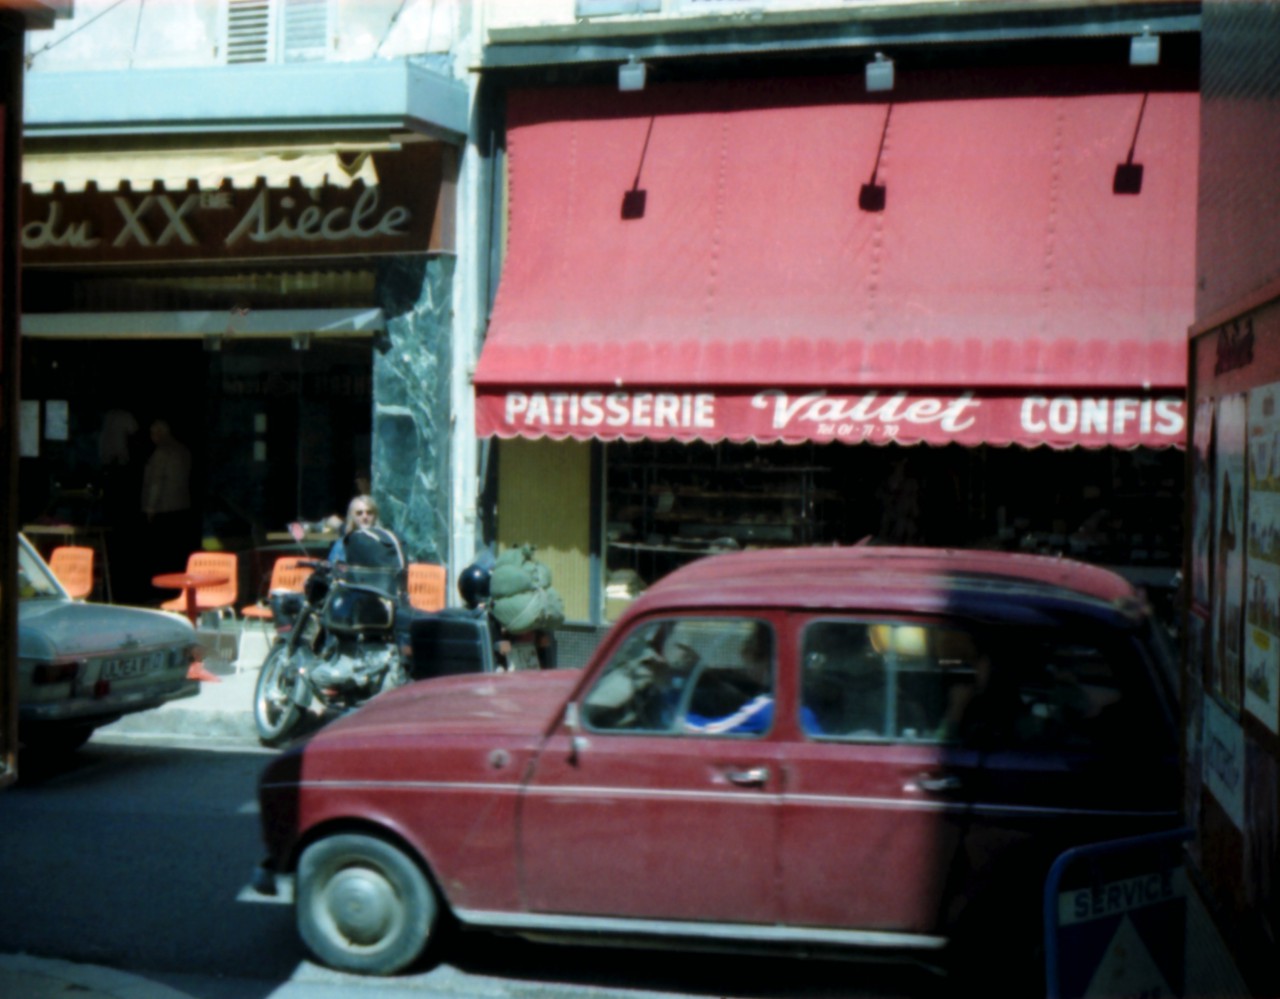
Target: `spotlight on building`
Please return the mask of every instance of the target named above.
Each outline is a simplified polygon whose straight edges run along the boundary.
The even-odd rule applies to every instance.
[[[873,61],[866,64],[865,71],[865,84],[867,92],[880,92],[891,91],[895,84],[893,60],[886,57],[883,53],[877,52]]]
[[[1157,65],[1160,60],[1160,36],[1152,35],[1149,30],[1144,29],[1143,34],[1132,36],[1130,44],[1129,63],[1133,66],[1144,66]]]
[[[634,56],[630,56],[627,62],[620,65],[618,71],[618,91],[639,91],[644,89],[646,84],[647,67],[644,62],[637,60]]]

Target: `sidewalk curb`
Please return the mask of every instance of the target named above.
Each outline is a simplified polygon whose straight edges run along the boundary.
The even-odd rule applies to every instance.
[[[228,659],[206,658],[204,664],[213,679],[201,682],[198,694],[167,703],[157,708],[128,714],[100,730],[102,734],[114,737],[155,737],[170,736],[199,739],[258,743],[253,713],[254,694],[266,648],[250,650],[246,641],[240,651],[247,654],[237,670],[234,658],[238,645],[232,641],[227,649]]]
[[[154,736],[169,735],[202,738],[242,740],[256,741],[256,730],[251,714],[246,710],[237,712],[226,710],[204,711],[175,704],[164,708],[125,717],[102,729],[103,734],[139,736]]]
[[[0,954],[0,995],[33,999],[52,999],[74,993],[85,999],[194,999],[189,994],[140,976],[97,965],[80,964],[60,959],[40,958],[24,954]]]

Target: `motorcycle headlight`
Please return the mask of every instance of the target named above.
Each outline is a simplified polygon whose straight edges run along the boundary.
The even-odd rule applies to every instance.
[[[390,598],[365,590],[345,589],[331,594],[325,608],[324,624],[331,630],[353,632],[375,629],[389,629],[394,621],[395,604]]]
[[[304,583],[304,591],[308,601],[314,603],[318,603],[323,599],[329,588],[330,580],[328,574],[317,571],[312,573]]]

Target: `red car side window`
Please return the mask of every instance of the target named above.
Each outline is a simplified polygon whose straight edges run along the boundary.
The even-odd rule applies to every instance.
[[[809,624],[802,643],[801,725],[814,738],[909,742],[953,742],[985,749],[1048,751],[1095,749],[1159,727],[1156,705],[1125,690],[1133,686],[1141,663],[1122,641],[1098,642],[1074,628],[969,628],[954,622],[826,620]]]
[[[948,741],[953,735],[952,717],[960,711],[959,704],[973,685],[975,646],[969,633],[956,625],[934,622],[827,620],[810,623],[803,636],[800,717],[802,727],[810,736],[835,739],[918,742]]]
[[[682,617],[648,622],[637,627],[623,642],[585,698],[581,709],[586,728],[600,732],[618,731],[715,736],[761,734],[772,726],[775,663],[773,631],[766,623],[743,617],[707,618]]]

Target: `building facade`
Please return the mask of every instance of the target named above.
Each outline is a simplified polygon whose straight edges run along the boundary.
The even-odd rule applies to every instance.
[[[705,552],[764,545],[892,541],[1060,551],[1119,568],[1171,603],[1181,544],[1186,332],[1194,314],[1199,5],[1046,3],[995,12],[982,5],[567,0],[537,5],[489,2],[482,36],[480,101],[500,127],[506,211],[498,212],[502,270],[475,375],[477,420],[493,534],[501,544],[536,543],[586,642],[653,579]]]
[[[454,53],[471,20],[469,4],[194,0],[156,6],[77,3],[73,17],[28,44],[23,247],[27,255],[20,510],[24,525],[51,522],[101,528],[120,554],[112,560],[116,599],[147,600],[147,579],[129,577],[127,554],[146,538],[138,503],[138,478],[152,421],[165,419],[192,453],[192,544],[244,551],[241,589],[254,595],[268,574],[276,536],[292,520],[316,521],[343,510],[353,493],[370,487],[413,559],[447,562],[455,539],[453,420],[459,182],[470,125],[470,93]]]
[[[1280,235],[1273,224],[1280,202],[1280,4],[1213,1],[1204,3],[1203,109],[1201,134],[1196,317],[1191,343],[1189,516],[1183,689],[1186,724],[1186,807],[1194,871],[1254,996],[1280,993],[1275,954],[1280,938],[1280,643],[1280,554],[1277,550],[1277,400],[1280,396]]]
[[[1198,4],[1051,4],[995,17],[976,5],[692,2],[278,3],[194,2],[156,10],[84,4],[66,25],[29,48],[27,386],[22,520],[81,518],[75,499],[102,469],[97,436],[122,409],[140,426],[166,413],[195,445],[204,537],[255,551],[288,520],[335,513],[364,475],[414,557],[464,566],[481,545],[533,542],[553,570],[583,655],[618,608],[650,581],[699,553],[746,545],[891,540],[1065,550],[1117,566],[1168,593],[1179,552],[1185,369],[1174,334],[1192,315]]]
[[[23,66],[21,55],[27,31],[44,33],[69,12],[69,3],[37,0],[8,0],[0,4],[0,117],[0,224],[5,252],[0,255],[0,464],[4,471],[4,536],[15,540],[19,522],[17,514],[17,478],[19,442],[18,407],[20,388],[18,365],[21,304],[21,253],[16,250],[19,242],[23,113]],[[0,649],[0,788],[17,777],[17,599],[14,587],[4,586],[0,588],[0,635],[4,635]],[[15,579],[18,571],[16,541],[0,547],[0,579]]]

